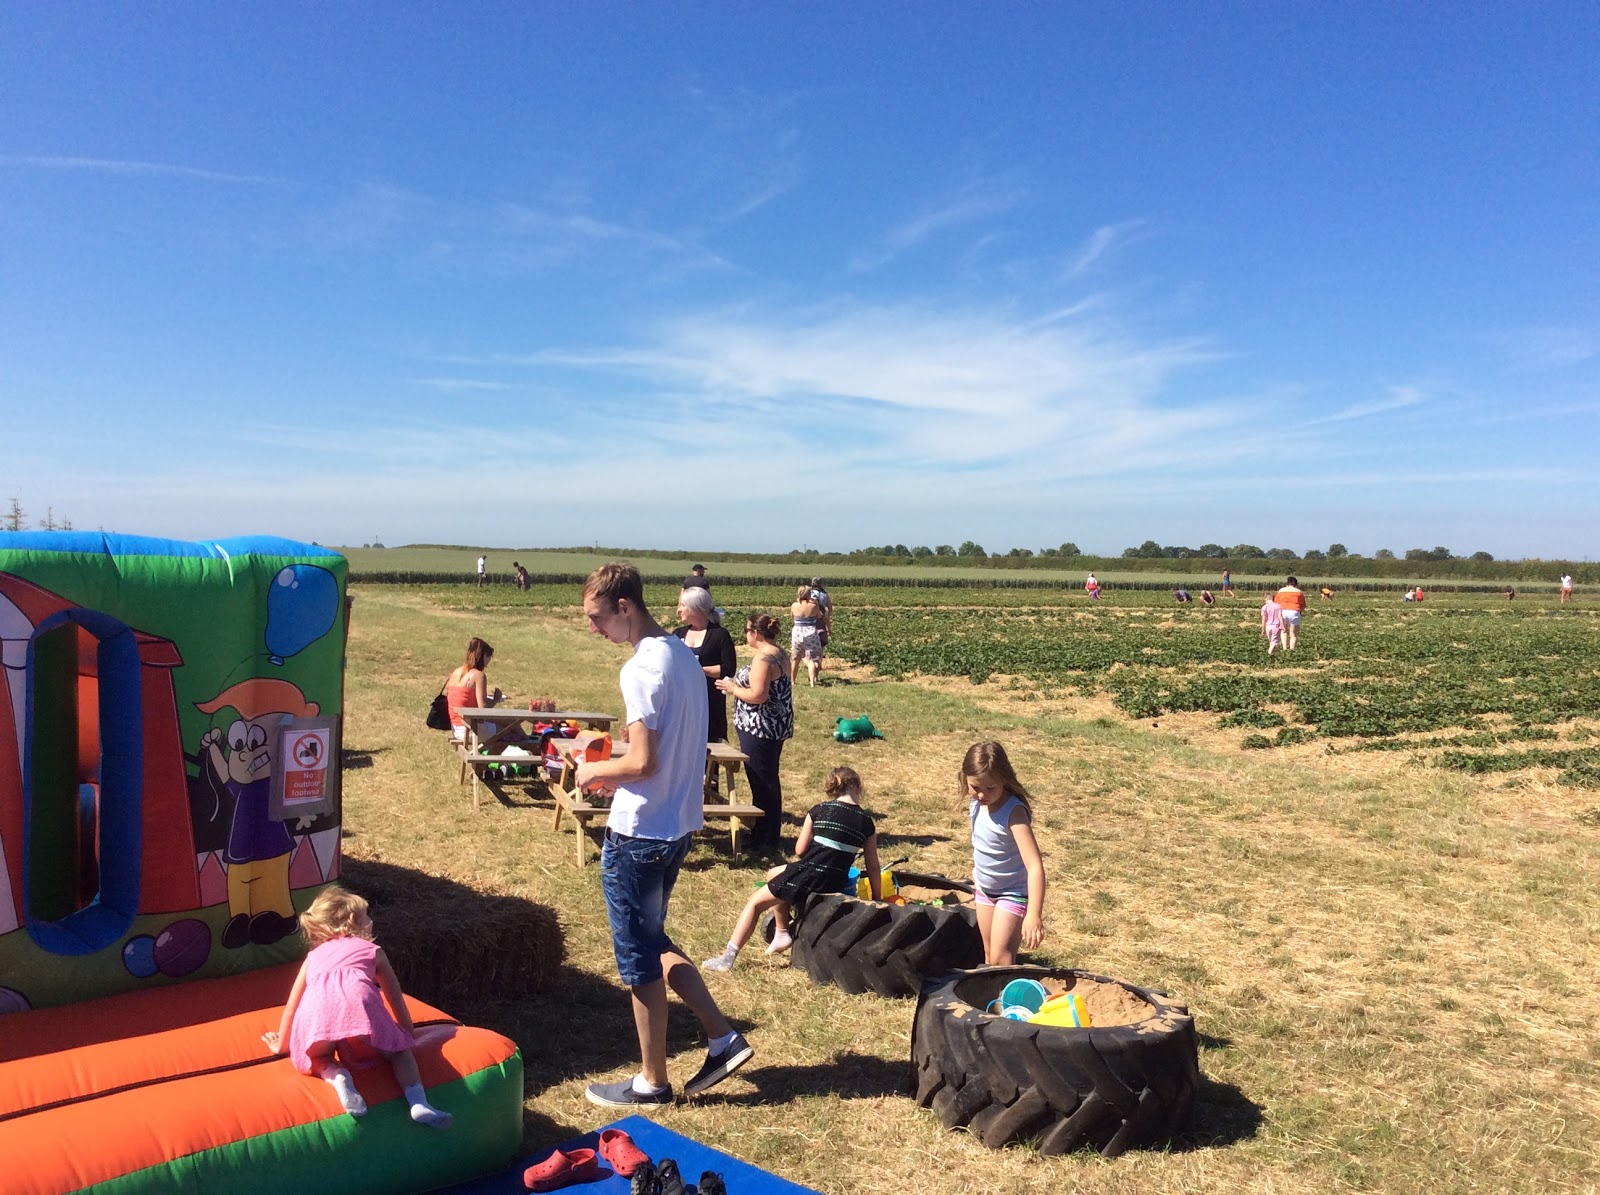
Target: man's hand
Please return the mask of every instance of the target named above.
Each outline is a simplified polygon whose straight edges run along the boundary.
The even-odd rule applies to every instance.
[[[577,769],[575,775],[575,784],[579,792],[610,796],[615,794],[616,784],[602,777],[596,777],[596,761],[584,761]]]

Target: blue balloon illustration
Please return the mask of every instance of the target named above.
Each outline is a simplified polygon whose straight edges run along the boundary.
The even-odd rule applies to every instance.
[[[338,605],[338,586],[333,574],[327,570],[313,565],[297,564],[282,569],[275,577],[268,594],[268,620],[265,637],[271,663],[282,666],[285,658],[296,654],[327,633],[334,624]]]
[[[148,978],[154,976],[159,969],[155,957],[156,939],[148,934],[141,934],[132,938],[123,946],[122,957],[124,965],[129,972],[138,978]]]

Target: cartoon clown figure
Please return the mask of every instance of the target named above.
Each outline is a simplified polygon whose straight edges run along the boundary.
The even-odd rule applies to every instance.
[[[196,708],[209,715],[230,708],[240,715],[224,731],[215,727],[207,730],[199,742],[216,776],[235,801],[223,859],[227,867],[227,888],[230,917],[221,934],[221,945],[228,949],[275,943],[297,930],[297,918],[290,894],[290,868],[293,839],[286,824],[271,817],[269,796],[278,743],[276,729],[284,716],[310,717],[318,713],[317,703],[307,701],[297,686],[281,679],[255,678],[241,681]]]

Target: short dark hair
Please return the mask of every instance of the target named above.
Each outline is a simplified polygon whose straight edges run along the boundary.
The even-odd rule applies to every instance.
[[[1298,587],[1299,583],[1297,577],[1291,575],[1286,578],[1287,585],[1289,585]]]
[[[596,568],[586,580],[583,591],[584,598],[593,597],[603,600],[614,610],[620,600],[627,599],[638,609],[645,610],[642,579],[636,567],[627,562],[615,561]]]

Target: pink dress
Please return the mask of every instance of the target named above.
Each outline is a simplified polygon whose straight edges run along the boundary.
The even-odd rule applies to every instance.
[[[1263,630],[1269,639],[1277,639],[1283,634],[1284,624],[1282,607],[1274,600],[1270,599],[1261,607]]]
[[[306,960],[304,989],[290,1029],[289,1055],[299,1072],[312,1073],[311,1048],[322,1043],[340,1043],[366,1037],[377,1051],[396,1051],[412,1047],[414,1040],[398,1023],[386,1005],[375,977],[376,943],[363,938],[343,937],[326,941],[311,951]],[[341,1046],[340,1059],[348,1066],[371,1066],[380,1059],[370,1051],[351,1051],[352,1059]]]

